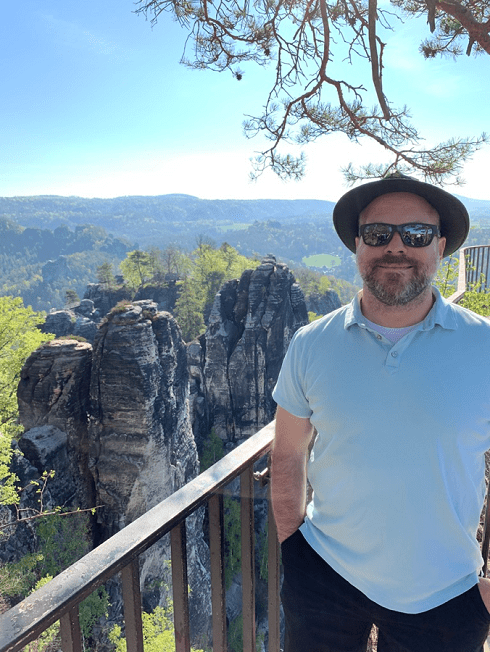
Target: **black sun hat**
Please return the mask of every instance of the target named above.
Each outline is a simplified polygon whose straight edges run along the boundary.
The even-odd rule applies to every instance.
[[[343,243],[355,254],[356,249],[355,240],[359,233],[359,216],[363,209],[376,198],[388,193],[403,192],[411,193],[419,196],[426,200],[439,213],[441,234],[447,240],[443,256],[448,256],[456,251],[463,243],[468,235],[469,227],[469,216],[465,207],[459,199],[438,187],[395,172],[379,180],[364,184],[349,191],[340,198],[334,208],[333,215],[334,226]]]

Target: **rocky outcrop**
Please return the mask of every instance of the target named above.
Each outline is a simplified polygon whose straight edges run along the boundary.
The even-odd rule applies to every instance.
[[[41,328],[42,332],[47,333],[51,333],[58,337],[65,337],[69,335],[74,335],[78,337],[82,337],[89,342],[94,341],[98,323],[101,321],[101,316],[98,310],[95,309],[93,301],[84,298],[80,303],[69,309],[61,310],[53,310],[47,315],[44,323]]]
[[[199,468],[196,441],[202,446],[213,427],[228,451],[274,418],[275,406],[272,393],[285,352],[295,331],[308,321],[304,295],[287,267],[269,256],[254,270],[245,271],[241,278],[224,284],[213,303],[206,333],[186,347],[176,322],[168,312],[160,312],[155,301],[143,300],[115,307],[100,321],[103,306],[101,286],[92,286],[93,292],[64,317],[73,333],[73,318],[99,321],[93,344],[58,339],[41,347],[28,360],[23,371],[18,394],[22,422],[27,431],[21,444],[27,458],[38,471],[50,466],[58,468],[66,483],[59,486],[56,495],[74,506],[103,505],[96,513],[95,544],[114,534],[197,475]],[[187,519],[191,621],[194,632],[207,631],[210,608],[209,553],[203,540],[203,516],[201,511]],[[141,579],[145,609],[151,609],[166,598],[160,588],[163,562],[171,556],[165,539],[142,556]],[[266,498],[264,489],[257,489],[255,512],[257,530],[264,528]],[[240,595],[238,575],[229,594],[228,615],[232,617],[241,612],[241,598],[232,599],[233,589]],[[117,588],[110,593],[114,611],[120,610],[120,594]],[[74,493],[71,481],[85,488],[83,493]]]
[[[88,439],[89,389],[92,355],[92,346],[87,343],[60,339],[42,346],[28,358],[22,370],[17,394],[20,420],[26,432],[19,442],[19,446],[27,458],[39,471],[54,470],[56,474],[50,484],[50,491],[53,495],[53,504],[80,507],[94,504],[94,484],[88,468]]]
[[[42,267],[41,273],[43,278],[43,282],[47,284],[66,279],[70,275],[71,271],[69,266],[67,257],[65,255],[61,255],[55,260],[48,260]]]
[[[146,300],[150,300],[156,303],[159,311],[163,311],[173,313],[175,308],[175,304],[178,297],[178,287],[175,280],[166,280],[163,284],[155,285],[147,285],[138,290],[134,298],[135,301]]]
[[[323,293],[312,293],[306,297],[306,304],[308,312],[313,312],[318,315],[325,315],[341,307],[341,303],[338,293],[332,290],[328,290]]]
[[[92,405],[90,428],[90,454],[99,500],[105,505],[103,519],[107,536],[111,535],[162,500],[162,496],[168,496],[198,473],[198,459],[187,410],[188,378],[186,348],[175,320],[167,313],[159,313],[154,302],[142,301],[113,312],[98,331],[94,346],[90,394]]]
[[[252,434],[274,418],[275,408],[272,393],[284,355],[294,332],[308,321],[303,293],[288,268],[269,256],[254,270],[246,270],[240,279],[227,282],[216,296],[205,335],[189,345],[189,365],[191,380],[192,415],[195,436],[199,443],[213,427],[230,448]]]
[[[122,301],[130,301],[132,298],[132,293],[129,287],[124,285],[113,288],[108,287],[105,283],[92,283],[87,285],[84,298],[93,301],[94,308],[101,317],[105,316],[112,308]]]
[[[93,345],[71,340],[56,340],[44,345],[29,357],[23,370],[18,392],[20,419],[27,431],[20,440],[25,457],[39,472],[53,468],[56,472],[51,491],[54,503],[74,507],[104,505],[97,510],[94,531],[95,544],[115,533],[157,504],[198,474],[199,468],[197,452],[189,419],[187,353],[178,325],[170,314],[158,312],[156,304],[149,300],[114,309],[101,324]],[[202,527],[203,514],[199,512],[187,519],[187,538],[193,544],[189,560],[189,582],[191,586],[191,619],[194,631],[207,632],[210,604],[208,567],[210,554],[203,540]],[[142,556],[141,581],[145,606],[152,608],[166,599],[164,590],[160,588],[165,560],[170,558],[169,543],[163,539]],[[116,614],[120,608],[120,594],[117,588],[110,595]]]
[[[52,310],[47,316],[42,328],[42,332],[54,334],[57,338],[72,335],[85,338],[88,342],[94,343],[97,328],[104,316],[112,310],[118,303],[131,301],[133,292],[126,286],[112,288],[104,284],[88,284],[85,296],[78,304],[62,310]],[[157,304],[158,310],[164,312],[173,312],[178,295],[178,289],[175,278],[164,282],[160,285],[148,286],[139,289],[132,301],[149,300]]]

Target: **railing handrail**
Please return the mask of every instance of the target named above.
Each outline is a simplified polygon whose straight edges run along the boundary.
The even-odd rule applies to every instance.
[[[448,301],[458,304],[468,289],[467,266],[467,257],[470,251],[485,250],[490,250],[490,249],[490,245],[473,245],[460,249],[459,254],[458,280],[456,289],[454,293],[448,297]],[[490,255],[490,251],[487,257],[487,262]],[[481,270],[476,270],[479,274]],[[488,267],[488,261],[486,266]],[[488,275],[488,268],[487,272]]]
[[[48,627],[69,611],[108,579],[120,571],[214,495],[270,450],[274,434],[274,423],[272,421],[208,469],[110,538],[14,607],[0,616],[0,652],[16,652],[32,640],[32,633]]]

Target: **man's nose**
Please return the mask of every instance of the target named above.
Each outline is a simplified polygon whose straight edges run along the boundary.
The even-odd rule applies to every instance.
[[[386,247],[387,247],[386,251],[390,253],[399,252],[405,252],[407,247],[403,241],[399,232],[395,232],[392,238]]]

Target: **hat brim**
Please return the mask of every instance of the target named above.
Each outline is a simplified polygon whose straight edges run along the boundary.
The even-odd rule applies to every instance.
[[[364,184],[349,191],[341,197],[334,208],[333,215],[334,226],[341,240],[352,252],[356,253],[356,245],[355,241],[359,230],[359,216],[363,209],[375,199],[385,194],[397,192],[405,192],[417,195],[426,200],[439,213],[441,235],[447,239],[443,257],[453,254],[464,242],[469,232],[469,216],[465,207],[459,199],[438,187],[406,177],[391,177]]]

